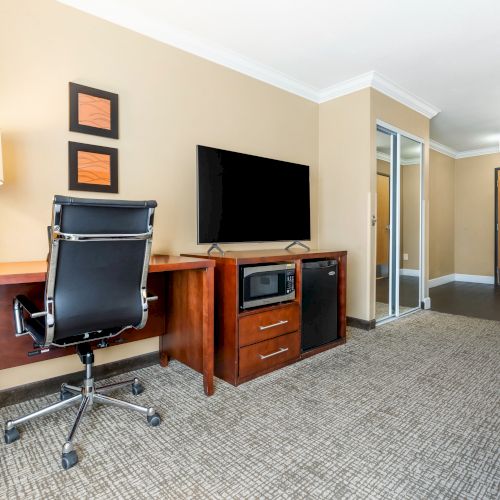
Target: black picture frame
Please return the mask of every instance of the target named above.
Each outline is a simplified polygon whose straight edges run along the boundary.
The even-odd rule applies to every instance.
[[[118,193],[118,149],[114,148],[75,142],[70,141],[68,144],[69,190],[112,193]],[[108,155],[110,159],[109,163],[110,173],[109,171],[110,184],[87,183],[79,180],[78,151]]]
[[[69,82],[69,130],[71,131],[111,138],[118,139],[118,94],[89,87],[72,82]],[[110,104],[110,129],[80,123],[79,110],[79,94],[83,94],[94,97],[109,100]]]

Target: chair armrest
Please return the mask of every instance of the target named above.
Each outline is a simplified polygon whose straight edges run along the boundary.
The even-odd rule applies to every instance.
[[[32,318],[40,317],[46,315],[46,312],[41,312],[25,295],[19,295],[14,298],[13,304],[13,312],[16,331],[16,336],[21,336],[25,335],[29,333],[25,327],[24,314],[25,312]]]
[[[29,298],[23,295],[17,295],[14,300],[14,311],[21,309],[25,311],[31,318],[35,318],[42,317],[47,315],[47,311],[40,311]]]

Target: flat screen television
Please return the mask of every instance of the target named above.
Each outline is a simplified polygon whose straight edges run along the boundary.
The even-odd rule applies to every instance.
[[[310,240],[310,211],[309,166],[297,164],[203,146],[197,146],[198,185],[198,243],[225,243]]]

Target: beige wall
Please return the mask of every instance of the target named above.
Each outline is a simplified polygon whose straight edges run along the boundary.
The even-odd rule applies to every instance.
[[[430,160],[430,236],[429,240],[430,250],[430,279],[453,274],[463,274],[485,276],[493,276],[494,272],[494,169],[500,166],[500,153],[473,157],[456,160],[435,151],[431,151]]]
[[[429,258],[430,264],[429,275],[430,279],[455,274],[455,159],[431,149],[430,154],[430,219]]]
[[[67,140],[118,147],[120,194],[114,197],[131,199],[154,198],[158,200],[154,245],[155,253],[175,253],[206,249],[196,245],[195,186],[195,145],[204,144],[311,165],[312,246],[348,250],[348,315],[366,320],[374,318],[376,232],[369,221],[376,208],[376,161],[375,124],[377,118],[423,138],[428,144],[429,120],[378,92],[367,89],[319,105],[207,61],[90,16],[50,0],[21,0],[0,3],[0,121],[4,142],[5,184],[0,190],[0,261],[43,259],[47,251],[45,228],[49,219],[51,199],[55,193],[67,194]],[[118,141],[68,132],[68,81],[117,92],[120,97],[120,137]],[[77,356],[45,361],[0,372],[0,389],[81,369]],[[100,350],[96,360],[101,363],[156,350],[157,338]],[[259,245],[238,245],[231,248],[250,248]],[[264,246],[282,248],[281,242]],[[425,166],[427,176],[428,152],[426,147]],[[16,227],[16,240],[10,237]]]
[[[390,175],[390,164],[389,162],[385,160],[377,159],[377,173],[388,175]]]
[[[400,209],[400,240],[401,244],[400,253],[400,265],[401,269],[419,270],[420,266],[420,165],[416,164],[410,165],[401,165],[401,181],[400,192],[401,196]],[[407,254],[409,260],[404,260],[404,254]]]
[[[402,174],[401,181],[400,230],[400,239],[402,244],[400,251],[400,268],[405,269],[417,270],[420,266],[420,177],[420,169],[418,164],[411,165],[401,165]],[[377,159],[377,173],[388,175],[390,174],[390,163],[384,160]],[[408,254],[408,261],[403,260],[403,254]]]
[[[320,179],[318,204],[320,216],[319,225],[319,240],[322,247],[343,247],[349,251],[348,270],[347,314],[367,321],[375,318],[376,248],[376,227],[371,225],[371,217],[376,214],[377,194],[376,123],[377,118],[395,127],[424,140],[424,204],[428,205],[428,165],[429,119],[373,89],[365,89],[319,105],[319,173]]]
[[[319,184],[319,211],[321,215],[319,222],[319,239],[321,248],[341,248],[348,250],[347,312],[348,316],[368,320],[370,299],[368,274],[370,239],[370,178],[371,154],[375,160],[375,153],[370,150],[370,89],[365,89],[319,105],[319,175],[321,180]]]
[[[47,251],[46,231],[53,194],[67,194],[67,144],[68,140],[119,147],[119,195],[104,195],[127,199],[153,198],[158,201],[153,252],[174,254],[186,251],[203,251],[207,248],[196,246],[196,144],[203,144],[311,165],[312,245],[317,245],[317,203],[318,105],[314,103],[228,69],[80,12],[51,0],[19,0],[0,3],[0,127],[3,131],[5,183],[0,189],[0,261],[19,261],[45,258]],[[120,140],[68,132],[68,85],[71,81],[119,93],[120,102]],[[77,356],[52,360],[0,372],[0,389],[81,369]],[[157,338],[98,351],[98,363],[157,350]],[[75,196],[88,196],[88,193],[70,192]],[[282,248],[282,242],[265,246]],[[257,245],[244,245],[231,248],[248,248]]]
[[[459,274],[471,274],[485,276],[494,276],[494,169],[500,166],[500,153],[493,154],[455,160],[455,272]]]

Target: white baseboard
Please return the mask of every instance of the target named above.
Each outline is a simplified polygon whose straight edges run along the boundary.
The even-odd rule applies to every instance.
[[[459,274],[455,274],[455,281],[466,282],[486,284],[493,284],[495,283],[494,276],[485,275],[475,275]]]
[[[425,297],[423,300],[423,307],[426,311],[427,310],[431,309],[431,298],[429,297]]]
[[[450,275],[443,276],[429,280],[429,288],[431,288],[449,283],[455,281],[455,274],[448,274]]]
[[[454,281],[463,282],[477,283],[482,284],[495,284],[494,276],[475,275],[461,274],[452,274],[443,276],[429,280],[429,288],[431,288],[449,283]]]
[[[420,275],[420,271],[417,269],[401,268],[400,271],[400,275],[405,276],[412,276],[417,277]]]

